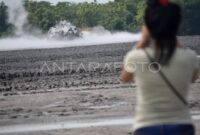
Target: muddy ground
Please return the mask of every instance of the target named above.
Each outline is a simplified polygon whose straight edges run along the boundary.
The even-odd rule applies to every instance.
[[[41,126],[50,123],[56,123],[70,121],[92,121],[96,119],[100,119],[121,118],[126,117],[133,118],[134,114],[135,98],[135,91],[136,86],[133,84],[123,84],[119,79],[119,74],[123,58],[127,51],[131,49],[134,45],[134,43],[126,43],[122,44],[114,44],[95,46],[74,47],[55,49],[43,49],[16,51],[8,51],[0,52],[0,104],[0,130],[5,129],[10,126],[22,125],[21,129],[23,130],[23,125],[34,124],[41,124]],[[127,135],[131,127],[131,123],[125,125],[92,127],[71,129],[54,130],[27,132],[23,133],[15,131],[8,134],[23,135],[86,135],[120,135],[125,134]],[[200,107],[200,79],[195,84],[191,85],[191,90],[189,98],[190,107],[193,115],[199,115]],[[200,54],[200,36],[194,36],[192,37],[181,37],[180,39],[184,47],[188,47]],[[5,134],[7,133],[0,132],[0,134]]]

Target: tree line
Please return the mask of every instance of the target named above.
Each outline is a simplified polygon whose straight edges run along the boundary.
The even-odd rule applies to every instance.
[[[34,27],[41,29],[44,33],[48,31],[50,27],[54,26],[58,21],[63,20],[67,20],[75,25],[80,28],[84,28],[98,26],[98,25],[102,26],[111,31],[123,31],[136,32],[140,30],[140,28],[143,24],[144,9],[145,9],[147,0],[115,0],[114,2],[110,2],[105,4],[100,4],[94,1],[93,3],[86,3],[88,2],[78,4],[66,2],[60,2],[55,5],[45,1],[39,1],[41,2],[36,1],[24,0],[24,6],[28,14],[28,24]],[[180,35],[200,35],[200,26],[199,28],[200,20],[200,0],[174,0],[182,6],[183,12],[183,23],[180,31]],[[8,8],[3,1],[0,4],[0,36],[6,36],[12,34],[15,29],[13,25],[8,22]],[[26,24],[24,27],[26,28]]]

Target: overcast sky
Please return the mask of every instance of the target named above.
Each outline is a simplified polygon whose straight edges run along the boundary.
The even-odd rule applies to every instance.
[[[95,0],[36,0],[39,1],[48,1],[55,4],[56,3],[60,1],[65,1],[78,3],[76,2],[87,2],[85,1],[89,2],[93,2]],[[115,1],[113,0],[96,0],[100,3],[105,3],[111,1]]]

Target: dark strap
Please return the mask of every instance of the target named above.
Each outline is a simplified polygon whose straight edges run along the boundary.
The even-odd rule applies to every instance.
[[[185,99],[176,89],[171,83],[165,75],[160,69],[158,72],[163,79],[172,91],[183,103],[184,105],[188,106],[188,103]],[[149,55],[146,49],[144,49],[145,52],[150,61],[150,62],[154,62],[153,58]]]

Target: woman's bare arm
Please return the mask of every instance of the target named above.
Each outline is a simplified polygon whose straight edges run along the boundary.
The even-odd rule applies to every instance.
[[[142,31],[142,38],[141,39],[136,45],[137,48],[145,48],[147,45],[149,41],[149,36],[150,38],[148,30],[146,26],[143,26]],[[121,73],[120,77],[123,82],[129,82],[134,80],[134,74],[132,73],[127,72],[124,68],[123,68],[121,72]]]
[[[144,48],[148,45],[149,39],[150,37],[149,32],[146,26],[143,26],[142,29],[142,35],[141,39],[136,45],[137,48]]]

